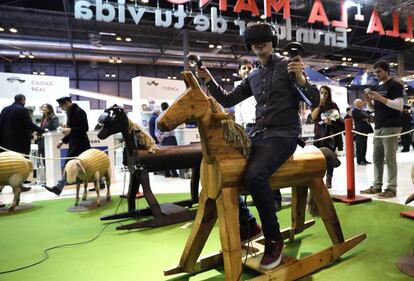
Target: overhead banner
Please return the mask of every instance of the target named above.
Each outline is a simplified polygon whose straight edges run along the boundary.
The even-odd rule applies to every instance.
[[[184,4],[191,0],[165,0],[173,5],[172,10],[155,7],[126,4],[126,0],[120,0],[113,2],[98,0],[77,0],[74,5],[75,19],[92,20],[107,22],[112,22],[116,20],[120,23],[125,23],[126,17],[130,17],[137,26],[145,14],[154,14],[154,25],[158,27],[173,27],[177,29],[183,28],[188,18],[192,18],[192,23],[197,31],[210,31],[216,33],[225,33],[230,23],[239,29],[239,35],[243,34],[248,22],[240,18],[240,13],[245,12],[251,13],[251,17],[258,17],[269,19],[276,13],[283,14],[283,21],[274,24],[281,40],[294,41],[312,44],[323,44],[327,46],[347,48],[347,39],[348,17],[352,15],[347,10],[352,7],[357,7],[351,10],[355,21],[364,22],[365,20],[362,9],[371,9],[371,15],[366,32],[392,37],[399,37],[403,39],[413,39],[412,16],[406,16],[404,28],[400,31],[400,16],[398,11],[392,11],[393,28],[389,30],[384,29],[380,15],[375,8],[352,1],[338,1],[336,5],[341,12],[339,18],[335,19],[328,18],[322,0],[314,0],[307,20],[308,24],[318,23],[326,26],[328,30],[302,27],[292,29],[290,4],[290,0],[263,0],[262,7],[258,6],[257,0],[235,0],[230,4],[234,4],[232,12],[228,10],[227,0],[217,0],[219,7],[211,7],[208,14],[208,6],[213,0],[199,0],[200,9],[198,13],[185,8]],[[238,18],[222,17],[221,12],[232,13]],[[254,18],[248,21],[255,21]]]
[[[41,105],[45,103],[49,103],[62,96],[69,96],[69,77],[63,77],[39,75],[35,75],[11,73],[6,73],[0,72],[0,79],[1,99],[4,101],[9,101],[7,105],[14,101],[14,96],[18,94],[22,94],[26,96],[27,104],[32,105]]]

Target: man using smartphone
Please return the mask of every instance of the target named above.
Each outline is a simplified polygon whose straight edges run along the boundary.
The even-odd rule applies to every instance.
[[[374,64],[374,71],[381,84],[376,91],[366,90],[365,94],[369,109],[375,111],[375,127],[373,145],[374,180],[372,186],[360,192],[364,194],[377,194],[381,198],[391,198],[396,197],[397,179],[397,164],[396,157],[398,136],[383,138],[376,138],[376,136],[385,136],[399,134],[402,128],[401,121],[401,111],[404,105],[403,96],[403,86],[399,83],[390,77],[390,70],[389,65],[386,61],[380,60]],[[385,162],[387,165],[387,188],[382,192],[383,178],[383,172]]]

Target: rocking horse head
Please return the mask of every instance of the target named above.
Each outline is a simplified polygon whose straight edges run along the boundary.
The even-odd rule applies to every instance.
[[[128,118],[122,107],[114,105],[106,109],[105,109],[98,119],[98,122],[101,127],[98,133],[97,137],[101,139],[105,139],[109,136],[121,132],[125,133],[128,129],[129,123]]]
[[[209,107],[209,103],[208,98],[201,89],[198,82],[192,73],[188,71],[183,71],[182,75],[187,88],[185,92],[160,116],[157,125],[160,130],[165,131],[170,131],[174,129],[183,123],[191,122],[196,121],[200,119],[205,116]]]
[[[207,97],[201,89],[197,81],[192,73],[184,71],[182,73],[187,89],[159,118],[157,125],[160,130],[167,131],[173,130],[182,123],[196,121],[200,135],[203,150],[203,154],[207,154],[209,159],[214,159],[213,154],[219,151],[226,153],[233,150],[245,157],[249,156],[251,143],[243,128],[234,122],[231,118],[223,109],[215,99],[211,97]]]

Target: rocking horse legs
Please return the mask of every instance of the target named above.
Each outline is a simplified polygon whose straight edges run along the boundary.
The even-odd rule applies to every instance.
[[[237,188],[224,188],[218,198],[216,202],[218,213],[220,228],[220,237],[224,262],[224,266],[226,274],[226,280],[231,281],[238,281],[242,271],[241,250],[240,252],[241,246],[239,224],[239,192]]]
[[[289,237],[289,241],[292,242],[294,239],[294,235],[301,232],[305,229],[305,219],[306,207],[307,193],[308,187],[292,187],[292,200],[291,204],[292,216],[292,226]]]
[[[330,237],[333,244],[338,244],[344,242],[344,238],[343,234],[339,220],[328,191],[325,186],[322,178],[318,178],[313,180],[310,186],[313,198],[316,204],[319,211],[320,215],[323,220]]]
[[[199,205],[192,230],[188,239],[180,261],[178,266],[164,271],[164,275],[168,275],[186,272],[191,273],[195,271],[199,271],[209,269],[216,265],[217,261],[213,262],[210,266],[207,264],[202,264],[198,266],[202,268],[195,268],[195,265],[217,219],[217,212],[215,202],[215,200],[208,198],[205,188],[201,190],[199,201]]]

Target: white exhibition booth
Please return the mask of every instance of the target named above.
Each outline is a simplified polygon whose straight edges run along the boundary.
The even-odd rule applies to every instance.
[[[61,124],[66,124],[66,115],[58,106],[56,99],[64,96],[68,96],[75,93],[69,87],[69,77],[63,77],[21,74],[11,73],[0,73],[0,88],[2,92],[0,100],[0,110],[14,102],[14,96],[17,94],[22,94],[26,96],[26,107],[34,110],[33,119],[40,119],[42,115],[39,108],[45,103],[49,103],[53,106]],[[55,148],[57,144],[63,136],[60,132],[50,132],[45,134],[45,158],[58,158],[65,157],[67,152],[67,145],[63,145],[60,149]],[[64,160],[45,160],[46,181],[47,185],[54,185],[62,176],[62,165]],[[113,149],[114,145],[114,135],[105,140],[99,140],[96,135],[96,132],[90,131],[88,133],[91,147],[103,150],[110,148],[108,152],[110,157],[111,165],[114,165],[115,154]],[[79,106],[87,112],[88,118],[89,128],[93,129],[97,123],[97,119],[102,110],[90,110],[90,105],[89,101],[75,101]],[[33,146],[32,152],[37,150],[37,145]],[[33,160],[35,168],[39,162]]]
[[[152,110],[156,107],[160,107],[162,102],[166,102],[170,105],[181,95],[185,92],[186,88],[185,84],[183,80],[174,80],[139,76],[132,79],[132,90],[133,112],[130,113],[129,117],[133,120],[139,120],[139,124],[146,130],[148,131],[149,120],[152,114]],[[175,129],[177,142],[180,145],[188,144],[196,142],[200,142],[200,137],[197,128],[187,128],[184,124]]]

